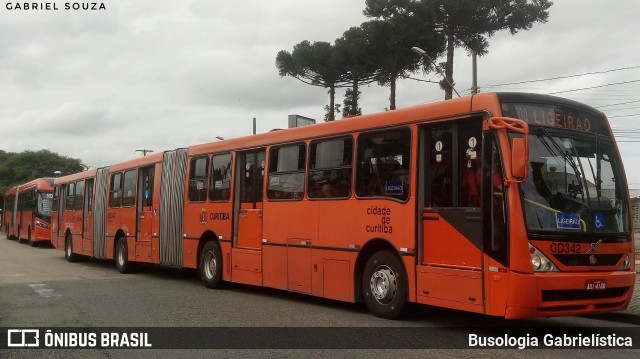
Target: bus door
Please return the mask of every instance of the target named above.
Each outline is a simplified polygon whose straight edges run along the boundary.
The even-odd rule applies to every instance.
[[[234,209],[235,217],[235,233],[232,264],[232,281],[261,285],[262,281],[261,255],[263,214],[263,193],[265,169],[265,149],[255,150],[255,151],[240,153],[237,157],[236,188],[240,188],[236,193]]]
[[[93,179],[86,179],[84,186],[84,194],[82,234],[82,251],[83,255],[92,256],[93,254],[93,246],[92,242],[93,236],[93,226],[94,212],[93,203],[94,181]]]
[[[420,165],[423,170],[423,194],[421,264],[418,268],[418,291],[419,301],[428,304],[439,305],[476,312],[484,312],[482,264],[482,238],[481,187],[482,118],[478,117],[425,126],[421,131],[421,150]]]
[[[65,242],[64,233],[65,230],[64,225],[64,211],[66,203],[65,204],[66,194],[66,185],[60,185],[56,188],[58,188],[58,210],[57,233],[57,237],[59,245],[58,248],[63,248]],[[59,237],[63,235],[63,238]]]
[[[155,165],[138,169],[138,194],[137,211],[138,215],[137,224],[137,236],[136,238],[138,242],[151,242],[154,231],[153,224],[153,219],[154,215],[153,210],[153,195],[154,181]]]

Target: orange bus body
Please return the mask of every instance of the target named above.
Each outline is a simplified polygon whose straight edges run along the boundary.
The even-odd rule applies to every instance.
[[[3,215],[3,227],[7,237],[11,239],[17,239],[21,242],[25,239],[30,245],[35,246],[39,243],[44,242],[49,242],[51,238],[50,225],[50,217],[51,201],[53,189],[53,178],[40,178],[29,182],[13,187],[6,192],[5,197],[5,203]]]
[[[206,286],[215,288],[222,281],[263,286],[349,302],[364,301],[376,315],[390,319],[398,315],[406,301],[510,318],[588,314],[626,309],[632,295],[635,279],[628,190],[615,143],[604,157],[597,153],[593,160],[615,172],[614,190],[598,189],[598,201],[605,203],[596,208],[588,193],[596,193],[591,181],[585,180],[581,198],[574,180],[569,193],[555,193],[562,205],[536,205],[556,219],[553,225],[536,229],[525,214],[528,198],[526,174],[518,178],[520,164],[544,148],[530,145],[539,141],[553,142],[532,129],[546,126],[584,153],[592,140],[602,149],[614,142],[605,116],[581,104],[548,96],[488,93],[443,102],[178,149],[55,179],[52,243],[72,261],[81,255],[114,260],[120,272],[127,272],[132,262],[152,263],[179,268],[197,268]],[[551,177],[559,170],[575,171],[557,159],[548,158],[546,176]],[[551,104],[560,112],[544,117],[542,107]],[[532,153],[516,151],[516,142],[531,147]],[[525,119],[505,118],[511,107]],[[580,211],[566,206],[572,202],[582,202]],[[576,154],[577,161],[590,161],[592,157]],[[603,192],[615,197],[605,202]],[[580,131],[577,139],[569,136]]]

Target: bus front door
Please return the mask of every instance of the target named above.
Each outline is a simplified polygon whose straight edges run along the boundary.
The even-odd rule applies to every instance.
[[[93,207],[94,179],[87,179],[84,188],[83,220],[82,231],[82,254],[88,256],[93,256],[93,223],[94,217],[93,213],[94,209]]]
[[[265,149],[238,154],[236,164],[236,186],[239,190],[236,193],[234,210],[235,216],[235,235],[232,253],[232,281],[257,285],[262,285],[262,258],[261,254],[262,242],[263,207],[263,195],[265,168]]]
[[[137,221],[136,225],[137,229],[136,244],[136,259],[145,262],[152,262],[152,252],[151,243],[154,231],[154,224],[156,227],[153,203],[153,199],[155,174],[155,166],[149,166],[138,169],[138,173],[137,214]]]
[[[422,240],[421,262],[418,266],[417,287],[418,302],[481,313],[484,312],[482,257],[482,218],[480,202],[481,180],[482,118],[472,118],[425,127],[421,131],[421,159],[423,191]]]

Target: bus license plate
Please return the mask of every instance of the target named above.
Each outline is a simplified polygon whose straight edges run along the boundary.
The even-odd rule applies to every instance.
[[[587,292],[588,291],[605,290],[606,288],[606,281],[604,280],[588,280],[587,279],[585,288]]]

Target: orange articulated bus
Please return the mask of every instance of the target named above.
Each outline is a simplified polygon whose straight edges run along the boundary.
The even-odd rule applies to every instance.
[[[53,178],[40,178],[29,182],[13,187],[6,192],[5,197],[4,210],[2,219],[5,232],[8,239],[17,239],[21,242],[25,239],[31,246],[35,246],[42,242],[49,242],[51,238],[50,227],[53,184]]]
[[[213,289],[225,281],[269,287],[349,302],[364,301],[378,317],[397,318],[407,301],[509,318],[587,314],[623,310],[630,302],[635,280],[630,201],[622,162],[605,115],[580,103],[544,95],[509,93],[487,93],[442,102],[173,150],[55,180],[52,242],[71,261],[82,255],[114,260],[119,271],[127,272],[134,261],[180,268],[197,268],[204,284]]]

